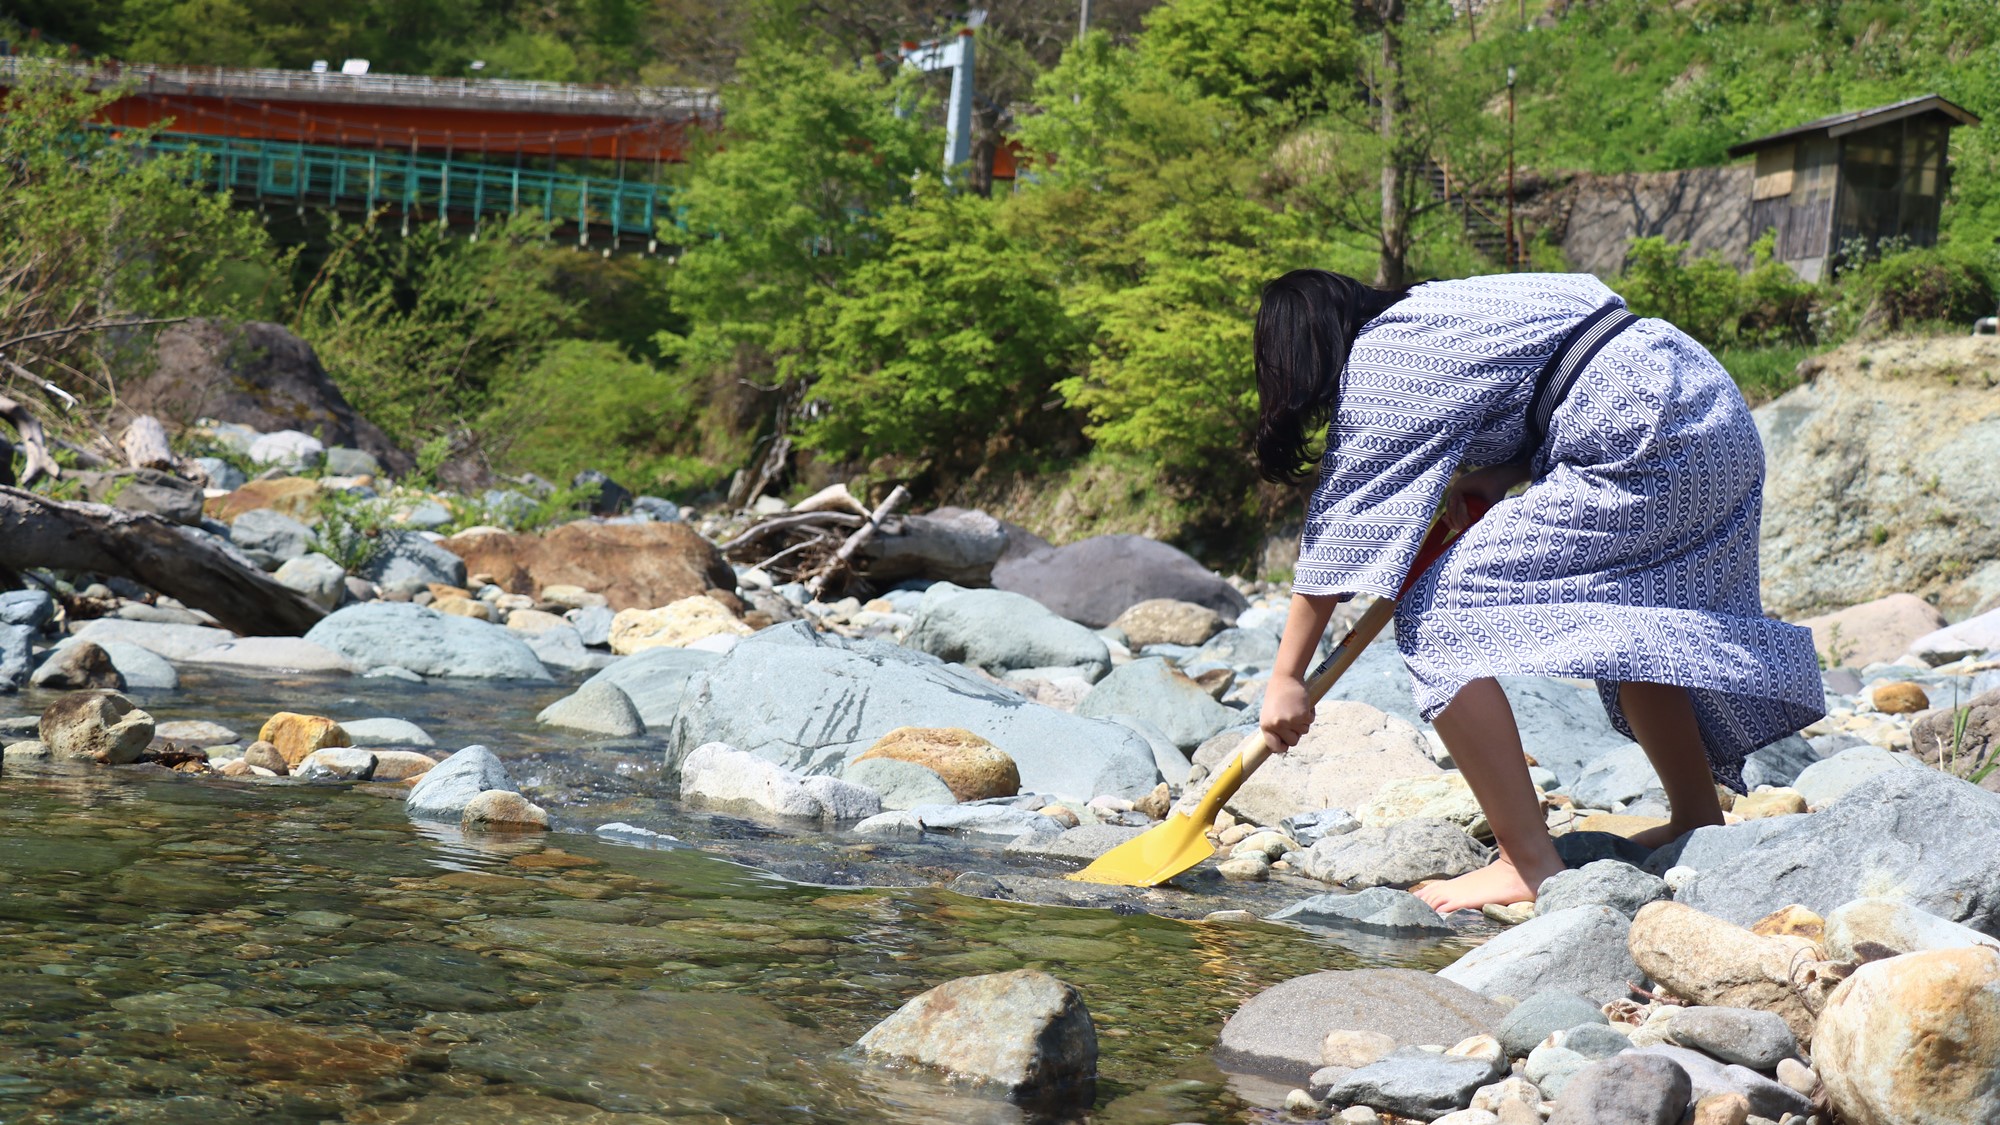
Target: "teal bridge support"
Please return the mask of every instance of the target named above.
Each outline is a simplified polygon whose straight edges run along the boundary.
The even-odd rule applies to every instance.
[[[191,153],[199,157],[201,181],[245,201],[352,209],[372,213],[384,207],[400,213],[406,233],[412,220],[477,222],[526,210],[576,232],[579,246],[589,246],[593,235],[604,237],[607,247],[642,241],[649,251],[656,249],[660,222],[675,220],[666,186],[648,182],[552,172],[465,158],[458,159],[386,149],[369,149],[178,133],[160,133],[149,146],[162,153]]]

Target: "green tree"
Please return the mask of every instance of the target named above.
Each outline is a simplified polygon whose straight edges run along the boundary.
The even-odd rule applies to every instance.
[[[910,203],[886,211],[878,232],[886,242],[882,254],[857,266],[846,284],[818,306],[814,382],[807,401],[814,409],[805,442],[840,457],[869,459],[891,455],[961,467],[979,462],[989,437],[1017,432],[1025,416],[1040,411],[1056,378],[1067,370],[1082,340],[1054,284],[1054,272],[1029,243],[1005,228],[1004,204],[969,193],[951,193],[932,184]]]

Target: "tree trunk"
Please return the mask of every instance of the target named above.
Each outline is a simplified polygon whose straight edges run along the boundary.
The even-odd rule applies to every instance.
[[[0,569],[23,570],[37,566],[125,577],[208,613],[224,626],[244,635],[300,635],[324,617],[324,612],[298,592],[285,587],[197,533],[150,514],[126,511],[97,504],[62,502],[16,488],[0,487]]]
[[[1405,16],[1404,0],[1377,0],[1377,9],[1382,29],[1382,44],[1378,82],[1380,106],[1380,136],[1383,146],[1381,181],[1381,223],[1377,286],[1396,289],[1407,285],[1407,263],[1410,247],[1409,219],[1403,182],[1407,173],[1401,135],[1403,106],[1401,44],[1400,39]]]

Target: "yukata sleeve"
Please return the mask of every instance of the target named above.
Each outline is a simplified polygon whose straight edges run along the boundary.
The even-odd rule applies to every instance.
[[[1449,373],[1371,370],[1351,362],[1318,483],[1308,505],[1293,585],[1297,593],[1395,596],[1426,534],[1452,476],[1465,456],[1491,389],[1482,380],[1455,378]]]

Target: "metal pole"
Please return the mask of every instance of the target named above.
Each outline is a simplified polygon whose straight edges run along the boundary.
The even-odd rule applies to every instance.
[[[1077,39],[1079,43],[1083,42],[1088,30],[1090,11],[1090,0],[1080,0],[1080,8]]]
[[[948,178],[953,169],[970,162],[974,81],[974,32],[970,29],[960,30],[957,45],[959,53],[953,71],[947,122],[945,169]]]
[[[1507,256],[1507,268],[1510,273],[1518,268],[1515,216],[1515,94],[1516,68],[1510,65],[1506,72],[1506,80],[1508,103],[1508,150],[1506,240]]]

